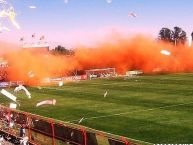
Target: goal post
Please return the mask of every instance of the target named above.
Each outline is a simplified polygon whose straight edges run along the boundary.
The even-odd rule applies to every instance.
[[[88,77],[88,78],[92,79],[90,78],[96,78],[100,77],[101,78],[112,77],[116,75],[116,71],[115,68],[102,68],[100,69],[95,69],[85,70],[86,74]]]

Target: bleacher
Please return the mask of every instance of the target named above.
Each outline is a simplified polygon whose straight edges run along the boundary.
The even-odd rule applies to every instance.
[[[117,136],[100,131],[95,130],[79,125],[64,122],[32,114],[29,113],[11,109],[3,106],[0,106],[0,135],[4,136],[5,140],[11,143],[15,144],[19,144],[24,137],[28,137],[28,143],[31,145],[87,145],[130,145],[135,144],[137,143],[124,137]],[[25,133],[23,137],[21,135],[21,127],[25,128]]]

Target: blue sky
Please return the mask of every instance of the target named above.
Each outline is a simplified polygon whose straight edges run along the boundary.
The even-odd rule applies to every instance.
[[[116,31],[121,33],[124,35],[133,36],[137,34],[141,34],[153,37],[154,38],[162,27],[167,27],[172,28],[175,26],[180,26],[186,31],[188,35],[193,31],[193,0],[112,0],[112,3],[107,3],[106,0],[70,0],[66,5],[63,0],[8,0],[14,7],[17,14],[16,20],[20,24],[21,28],[20,30],[16,30],[12,25],[6,23],[12,31],[8,32],[4,32],[0,34],[0,40],[3,40],[14,43],[19,43],[19,39],[23,37],[30,41],[31,34],[36,33],[37,38],[38,36],[45,35],[47,41],[52,44],[74,45],[78,43],[87,44],[97,41]],[[127,13],[132,12],[137,14],[136,18],[129,17]],[[35,5],[37,9],[30,9],[29,5]]]

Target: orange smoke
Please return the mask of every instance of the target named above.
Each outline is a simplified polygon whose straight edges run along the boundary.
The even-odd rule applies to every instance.
[[[193,70],[193,63],[192,58],[193,50],[185,46],[181,46],[175,47],[171,45],[155,41],[144,37],[139,36],[132,39],[123,38],[115,40],[112,44],[111,42],[102,44],[97,47],[93,49],[87,48],[80,48],[76,50],[75,60],[78,61],[79,66],[83,69],[95,68],[114,67],[120,73],[124,73],[129,70],[135,69],[139,69],[144,71],[144,72],[148,73],[152,72],[156,70],[161,70],[167,72],[173,72],[188,71]],[[161,50],[166,50],[172,53],[169,57],[160,53]]]
[[[6,53],[3,57],[9,62],[8,75],[8,80],[21,80],[28,84],[32,84],[39,81],[40,79],[52,76],[60,77],[68,74],[68,72],[78,69],[78,70],[98,68],[114,67],[120,73],[124,73],[129,70],[138,69],[142,70],[147,73],[154,72],[152,71],[159,70],[169,72],[176,72],[193,71],[193,49],[189,48],[185,46],[181,46],[175,47],[171,45],[163,43],[159,43],[154,40],[149,39],[144,37],[139,36],[131,39],[120,37],[115,38],[111,41],[101,44],[96,47],[92,48],[82,47],[78,47],[75,51],[75,56],[56,56],[49,53],[38,53],[27,50],[17,49]],[[171,55],[167,56],[160,53],[161,50],[167,50],[171,52]],[[33,73],[34,75],[31,79],[29,76],[29,73]],[[0,50],[4,50],[2,44]]]
[[[36,84],[40,80],[47,77],[62,77],[62,76],[69,71],[73,70],[75,67],[74,63],[72,66],[73,61],[72,58],[63,56],[55,56],[48,53],[37,53],[33,51],[23,50],[21,49],[16,51],[6,54],[5,58],[7,59],[9,63],[8,74],[8,80],[16,81],[17,80],[21,80],[28,84]],[[32,78],[29,76],[33,74]]]

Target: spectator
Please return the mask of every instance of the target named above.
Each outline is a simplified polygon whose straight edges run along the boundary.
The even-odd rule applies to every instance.
[[[19,132],[20,136],[20,137],[24,137],[25,135],[25,129],[24,125],[21,125],[20,130],[20,134]]]

